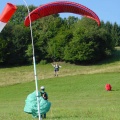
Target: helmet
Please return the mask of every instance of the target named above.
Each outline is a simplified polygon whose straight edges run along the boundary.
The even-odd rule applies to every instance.
[[[43,86],[42,85],[40,89],[43,90],[46,88]]]

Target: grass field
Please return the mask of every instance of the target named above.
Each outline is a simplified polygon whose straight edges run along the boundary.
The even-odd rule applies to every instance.
[[[119,63],[120,56],[119,48],[115,55],[113,60],[113,58],[103,62],[103,63],[97,65],[87,66],[82,66],[72,65],[64,63],[61,63],[62,67],[59,74],[59,77],[53,77],[53,69],[50,64],[44,65],[37,65],[38,81],[39,86],[44,85],[49,96],[49,101],[51,101],[52,105],[50,110],[47,114],[47,120],[120,120],[120,106],[119,102],[120,98],[120,79],[119,81],[120,76],[119,71],[120,73],[120,61]],[[23,112],[26,96],[35,90],[35,87],[33,71],[33,66],[23,66],[21,67],[5,68],[1,68],[0,71],[0,120],[36,120],[32,116]],[[112,91],[105,91],[105,85],[105,84],[110,83],[112,86]]]
[[[109,73],[105,74],[101,74],[83,75],[79,75],[63,77],[57,78],[47,79],[40,81],[39,80],[39,85],[41,84],[46,86],[48,94],[49,94],[49,99],[52,103],[52,106],[50,111],[48,112],[47,117],[48,120],[101,120],[119,120],[120,116],[120,106],[119,102],[120,98],[120,82],[119,77],[120,79],[120,74],[118,73]],[[28,82],[30,83],[26,83],[9,86],[0,88],[0,116],[1,120],[14,120],[18,119],[25,120],[33,120],[32,116],[27,114],[23,112],[26,96],[30,93],[34,91],[34,82]],[[112,91],[109,91],[109,92],[105,90],[105,84],[109,82],[112,86]]]

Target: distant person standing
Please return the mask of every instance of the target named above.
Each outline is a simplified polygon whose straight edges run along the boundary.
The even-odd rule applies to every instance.
[[[56,63],[57,64],[52,64],[52,65],[54,68],[54,75],[57,76],[58,76],[59,67],[60,68],[62,67]]]

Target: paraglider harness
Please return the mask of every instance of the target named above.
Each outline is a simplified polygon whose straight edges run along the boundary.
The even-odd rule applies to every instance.
[[[55,65],[54,68],[55,73],[57,71],[59,71],[59,65]]]
[[[48,96],[46,92],[42,91],[41,94],[41,96],[45,99],[43,100],[48,100]]]

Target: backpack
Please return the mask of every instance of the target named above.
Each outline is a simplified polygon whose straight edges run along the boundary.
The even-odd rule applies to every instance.
[[[48,98],[47,94],[48,93],[44,92],[45,93],[41,92],[41,96],[45,99],[43,100],[47,100]]]

